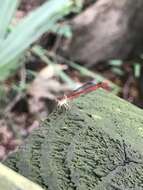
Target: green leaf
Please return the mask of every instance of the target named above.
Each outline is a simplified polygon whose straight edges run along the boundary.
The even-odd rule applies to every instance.
[[[109,60],[109,65],[114,66],[118,66],[119,67],[123,64],[122,60],[111,60],[110,62]]]
[[[0,49],[0,81],[4,80],[8,77],[10,72],[11,72],[11,69],[18,69],[16,68],[20,65],[15,62],[13,62],[13,60],[18,59],[25,50],[34,42],[44,33],[52,28],[59,19],[60,19],[72,9],[73,5],[73,1],[71,0],[52,0],[45,3],[40,7],[31,13],[18,24],[8,36],[6,40],[1,44]],[[5,70],[8,69],[8,71]]]
[[[0,40],[4,39],[6,36],[7,30],[13,16],[16,10],[19,3],[19,0],[1,0],[0,3]]]
[[[123,70],[119,69],[121,68],[114,67],[110,69],[112,70],[112,72],[120,76],[123,76],[124,73]]]
[[[72,36],[72,30],[70,25],[62,25],[64,26],[55,25],[52,29],[51,31],[54,33],[59,34],[57,35],[64,36],[66,38],[71,38]]]
[[[139,63],[135,63],[134,66],[134,74],[136,78],[139,78],[141,74],[141,64]]]

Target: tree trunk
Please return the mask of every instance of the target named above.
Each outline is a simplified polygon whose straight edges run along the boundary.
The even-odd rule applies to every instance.
[[[71,22],[73,29],[73,38],[69,47],[67,51],[67,55],[71,57],[74,60],[79,61],[85,63],[89,66],[101,61],[112,59],[126,59],[131,58],[141,53],[143,48],[143,1],[141,0],[98,0],[98,1],[78,16],[74,18]]]
[[[59,109],[55,110],[48,119],[41,124],[41,128],[35,130],[26,142],[17,152],[12,154],[5,162],[5,164],[21,174],[38,183],[46,189],[53,190],[57,190],[68,189],[72,190],[76,189],[83,190],[109,190],[126,189],[143,190],[143,151],[142,147],[143,143],[143,111],[138,108],[103,90],[99,90],[93,92],[79,98],[70,103],[71,108],[69,110]]]

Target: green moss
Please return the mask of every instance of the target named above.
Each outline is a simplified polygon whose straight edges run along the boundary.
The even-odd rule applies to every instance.
[[[113,95],[102,90],[98,90],[98,91],[82,96],[71,103],[71,108],[68,110],[55,110],[47,120],[41,124],[41,128],[34,131],[25,144],[19,149],[17,153],[12,154],[7,161],[4,163],[25,176],[33,180],[49,190],[97,190],[136,189],[134,190],[143,189],[143,152],[142,148],[143,140],[143,111]]]

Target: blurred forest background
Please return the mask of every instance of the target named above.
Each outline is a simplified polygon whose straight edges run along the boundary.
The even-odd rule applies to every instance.
[[[143,48],[143,28],[142,24],[143,18],[143,0],[137,0],[135,5],[134,0],[123,0],[119,1],[111,0],[76,0],[74,6],[68,5],[68,1],[51,0],[49,5],[45,6],[48,0],[21,0],[21,4],[14,0],[7,12],[3,8],[0,14],[0,19],[1,23],[0,28],[0,46],[1,50],[0,57],[0,160],[4,159],[9,152],[13,151],[32,130],[40,126],[40,121],[45,119],[54,108],[56,98],[65,94],[81,86],[87,82],[92,80],[96,83],[104,81],[107,81],[113,93],[134,104],[143,109],[143,103],[142,99],[143,95],[143,67],[142,69],[143,56],[142,52]]]

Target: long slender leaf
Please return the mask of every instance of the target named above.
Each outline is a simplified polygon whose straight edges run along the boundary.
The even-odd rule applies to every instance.
[[[55,23],[58,19],[60,19],[66,14],[70,11],[73,5],[73,1],[71,0],[52,0],[47,2],[27,16],[9,35],[8,37],[4,42],[0,49],[0,82],[1,81],[5,79],[8,76],[7,73],[2,72],[6,66],[9,71],[10,71],[10,69],[14,67],[18,67],[19,65],[14,63],[14,65],[12,64],[12,60],[16,59],[23,52],[35,41],[45,32],[49,30]]]
[[[16,10],[19,3],[19,0],[0,0],[0,40],[4,39],[5,36],[6,38],[6,33],[10,22]]]

